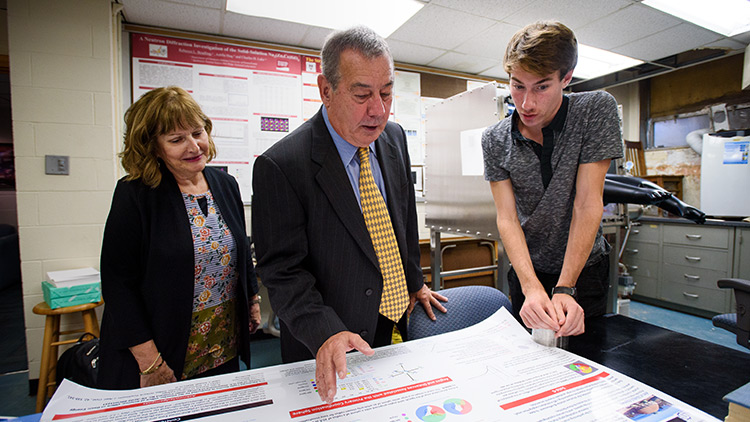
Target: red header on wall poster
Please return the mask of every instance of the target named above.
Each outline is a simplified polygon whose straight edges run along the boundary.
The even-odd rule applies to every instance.
[[[223,66],[237,68],[281,72],[300,75],[302,70],[302,60],[301,55],[277,51],[251,48],[236,45],[216,43],[174,38],[148,34],[132,33],[131,40],[132,58],[150,59],[215,66]]]
[[[321,58],[316,56],[302,56],[304,64],[302,71],[312,73],[322,73],[321,66]]]

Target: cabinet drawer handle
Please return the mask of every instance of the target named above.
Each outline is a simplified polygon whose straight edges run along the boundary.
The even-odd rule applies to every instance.
[[[639,253],[639,250],[637,249],[627,249],[625,250],[629,253],[635,254]]]
[[[635,234],[639,234],[640,232],[640,231],[636,229],[631,231],[633,232],[631,233]]]
[[[700,240],[702,237],[702,235],[697,235],[685,234],[686,238],[692,240]]]
[[[686,292],[683,292],[683,295],[689,298],[691,298],[695,299],[699,298],[699,295],[695,294],[691,294]]]
[[[637,271],[639,268],[640,267],[636,265],[632,265],[629,267],[631,271]]]
[[[686,254],[685,259],[686,259],[690,261],[701,261],[701,257],[697,257],[687,256]]]
[[[689,280],[700,280],[700,276],[685,274],[684,273],[684,278],[688,279]]]

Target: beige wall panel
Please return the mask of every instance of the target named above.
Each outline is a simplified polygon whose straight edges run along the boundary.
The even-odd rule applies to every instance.
[[[9,6],[10,16],[8,23],[10,47],[11,54],[17,49],[25,51],[57,54],[82,57],[89,57],[93,55],[92,19],[101,18],[101,12],[102,6],[108,11],[110,7],[108,2],[100,1],[81,1],[21,0],[12,2]],[[16,6],[20,3],[28,3],[30,7],[27,13],[16,13]],[[26,34],[29,36],[16,38],[13,34]],[[100,7],[96,8],[96,2]]]
[[[44,330],[43,326],[40,328],[32,328],[26,330],[26,344],[28,352],[29,364],[29,373],[28,375],[29,379],[39,379],[39,370]],[[43,319],[41,319],[43,325]],[[31,305],[33,308],[34,304]],[[37,316],[35,316],[35,317],[42,318]]]
[[[16,87],[12,90],[13,106],[13,119],[30,122],[38,122],[80,124],[94,124],[93,93],[88,92],[38,88],[34,87]]]
[[[17,192],[17,205],[18,223],[20,227],[27,226],[34,226],[39,224],[38,201],[38,194],[33,192]],[[19,161],[17,158],[16,160],[17,166]],[[16,174],[18,177],[18,169]]]
[[[52,192],[39,194],[39,224],[44,226],[55,225],[65,226],[74,225],[83,225],[98,222],[104,224],[110,208],[111,192],[97,191],[99,192]]]
[[[22,238],[21,245],[21,256],[23,261],[34,260],[65,259],[87,257],[96,257],[100,256],[101,236],[100,225],[90,225],[88,226],[80,226],[62,227],[56,226],[22,227],[18,230]]]
[[[41,87],[58,88],[66,90],[76,90],[100,92],[109,92],[111,88],[110,61],[105,58],[72,57],[63,55],[34,53],[31,60],[32,82],[35,87]]]
[[[95,160],[95,166],[97,182],[97,190],[107,192],[107,197],[106,201],[107,209],[108,211],[111,202],[111,198],[116,184],[117,179],[116,171],[113,164],[113,160]]]
[[[69,163],[70,175],[45,175],[45,159],[43,155],[37,158],[16,158],[16,187],[18,192],[39,191],[92,191],[97,190],[95,159],[71,157]],[[64,151],[59,152],[50,152],[51,155],[67,155]]]
[[[41,286],[41,280],[43,280],[43,265],[41,261],[24,261],[21,265],[22,276],[25,282],[23,284],[23,295],[26,296],[43,294]]]
[[[94,102],[95,124],[107,126],[111,128],[113,122],[112,111],[112,101],[111,94],[107,93],[94,93]],[[122,117],[119,118],[121,121]]]
[[[31,65],[31,54],[23,51],[14,51],[9,56],[10,65],[12,69],[12,86],[30,86],[32,78]]]
[[[43,329],[45,322],[45,317],[43,316],[34,314],[32,310],[35,305],[39,303],[44,301],[42,293],[38,295],[34,295],[24,296],[24,315],[25,325],[27,329],[39,328]],[[41,338],[40,341],[41,344]]]
[[[95,158],[111,160],[113,156],[112,133],[111,127],[104,126],[61,124],[38,124],[34,126],[36,150],[36,155],[41,156],[46,154],[61,155],[68,155],[72,157],[80,157]]]
[[[34,134],[35,132],[34,127],[31,123],[18,121],[13,121],[14,154],[15,158],[24,157],[32,157],[37,155],[36,150]]]

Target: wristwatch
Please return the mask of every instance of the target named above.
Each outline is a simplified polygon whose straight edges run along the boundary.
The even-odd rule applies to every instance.
[[[250,302],[251,305],[256,304],[260,304],[262,299],[260,295],[259,296],[258,294],[256,299],[251,299]]]
[[[567,294],[574,298],[574,299],[577,298],[577,290],[575,287],[555,286],[552,290],[552,295],[559,294]]]

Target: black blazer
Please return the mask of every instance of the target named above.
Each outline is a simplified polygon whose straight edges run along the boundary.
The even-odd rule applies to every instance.
[[[157,188],[152,188],[139,181],[118,180],[104,232],[100,265],[105,308],[102,320],[98,379],[100,388],[109,389],[139,388],[138,364],[128,348],[152,339],[179,381],[183,370],[193,307],[194,265],[194,252],[189,220],[180,191],[172,174],[162,165],[162,181]],[[244,210],[236,180],[225,172],[206,166],[204,174],[223,218],[231,231],[236,244],[238,260],[245,260],[245,265],[238,264],[237,312],[240,325],[240,357],[249,365],[249,307],[248,298],[258,292],[257,281],[253,267],[246,230]]]
[[[360,334],[369,344],[373,344],[383,283],[376,255],[360,207],[332,138],[320,112],[256,159],[253,174],[252,229],[260,279],[268,289],[271,305],[281,321],[281,345],[283,362],[290,362],[313,358],[324,341],[337,332],[348,331]],[[419,251],[416,206],[406,139],[403,128],[389,121],[385,130],[374,143],[385,182],[389,210],[403,263],[409,292],[417,292],[423,285]]]

